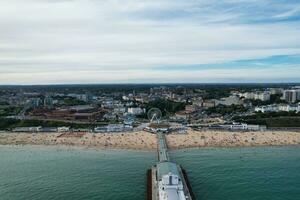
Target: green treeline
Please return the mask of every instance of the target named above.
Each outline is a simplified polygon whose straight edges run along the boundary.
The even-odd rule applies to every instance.
[[[268,127],[300,127],[300,113],[290,112],[273,112],[269,113],[257,113],[254,115],[239,117],[235,117],[232,119],[238,122],[244,122],[250,124],[254,124],[265,125]]]
[[[87,103],[81,100],[79,100],[75,98],[65,98],[64,101],[64,105],[69,106],[84,105],[88,104]]]
[[[218,105],[218,106],[207,109],[207,114],[211,114],[215,113],[223,115],[229,114],[238,113],[246,112],[248,110],[242,105],[232,105],[228,106]]]
[[[21,107],[7,106],[0,106],[0,117],[8,116],[13,115],[17,115],[22,109]]]

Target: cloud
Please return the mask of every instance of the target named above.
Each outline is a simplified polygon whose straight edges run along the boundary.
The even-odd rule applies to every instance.
[[[242,78],[246,81],[253,81],[260,69],[256,66],[253,73],[254,63],[249,62],[246,66],[239,67],[234,64],[241,60],[265,59],[269,57],[280,56],[286,56],[285,62],[280,64],[285,71],[281,79],[295,79],[294,67],[299,69],[298,64],[293,63],[290,55],[300,55],[300,15],[297,9],[300,5],[298,1],[244,0],[207,0],[203,1],[193,0],[182,1],[178,0],[69,0],[62,1],[52,0],[2,0],[0,4],[0,84],[62,83],[129,82],[143,82],[149,80],[158,81],[179,82],[214,79],[221,81],[229,81],[231,76],[232,80],[237,80],[233,73],[241,70],[250,76]],[[279,74],[269,69],[269,79],[280,80]],[[277,68],[278,63],[275,59],[275,63],[264,63],[264,67]],[[191,65],[198,65],[196,69],[187,69]],[[206,73],[205,79],[198,79],[194,76],[203,77]],[[219,71],[214,71],[216,65],[220,67]],[[181,72],[187,70],[186,75]],[[180,67],[181,73],[177,73]]]

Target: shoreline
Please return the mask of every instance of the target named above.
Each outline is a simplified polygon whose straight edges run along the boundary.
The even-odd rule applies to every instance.
[[[0,151],[2,147],[3,148],[10,148],[21,149],[25,148],[40,149],[44,150],[48,149],[59,150],[57,151],[63,150],[67,150],[65,151],[71,150],[69,151],[78,150],[82,150],[101,151],[112,151],[120,152],[118,151],[135,152],[156,152],[156,149],[142,149],[124,148],[106,148],[96,147],[90,146],[92,147],[86,146],[80,146],[62,145],[47,145],[29,144],[18,145],[12,144],[0,144]]]
[[[61,133],[23,133],[5,132],[0,133],[0,146],[35,146],[43,148],[44,147],[56,147],[66,149],[83,149],[106,150],[130,150],[139,151],[143,150],[148,151],[155,151],[157,147],[157,141],[156,136],[157,135],[142,131],[137,132],[115,133],[102,133],[98,134],[86,133],[81,137],[58,137]],[[187,134],[170,134],[166,135],[167,144],[170,150],[200,148],[233,148],[275,146],[296,146],[300,145],[300,132],[290,131],[274,131],[252,132],[240,132],[218,131],[197,131],[189,130]]]
[[[145,149],[125,148],[110,148],[112,147],[105,148],[89,146],[81,146],[61,145],[46,145],[26,144],[19,145],[11,144],[0,144],[0,149],[3,148],[17,148],[15,149],[30,148],[41,149],[45,150],[45,149],[66,150],[71,150],[69,151],[78,150],[82,150],[103,151],[119,151],[138,152],[152,152],[156,153],[156,149]],[[175,148],[177,149],[171,148],[169,150],[170,152],[177,151],[193,150],[202,149],[217,149],[217,148],[221,149],[225,149],[246,148],[265,148],[263,147],[269,148],[273,148],[279,147],[277,148],[284,147],[299,147],[300,149],[300,144],[288,144],[286,145],[264,145],[258,146],[260,145],[254,146],[211,146],[197,147],[193,147]]]

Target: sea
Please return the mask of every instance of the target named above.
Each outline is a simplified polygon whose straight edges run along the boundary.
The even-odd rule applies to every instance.
[[[104,150],[31,146],[0,146],[0,200],[142,200],[146,199],[146,172],[157,160],[157,155],[155,151]],[[290,146],[287,147],[216,148],[188,149],[171,151],[170,156],[172,160],[182,165],[187,172],[195,195],[197,200],[300,200],[300,146]]]

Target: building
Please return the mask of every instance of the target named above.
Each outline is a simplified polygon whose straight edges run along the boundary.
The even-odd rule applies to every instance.
[[[254,99],[255,94],[251,92],[248,92],[240,94],[240,97],[244,97],[246,99]]]
[[[97,110],[95,107],[88,105],[75,105],[77,106],[73,106],[69,107],[70,112],[71,111],[78,112],[91,112]]]
[[[285,104],[281,104],[283,105],[279,105],[279,111],[292,112],[297,112],[298,110],[298,105],[293,105]]]
[[[123,95],[122,98],[124,101],[129,101],[131,99],[127,96]]]
[[[215,100],[204,100],[202,106],[204,108],[211,108],[216,106]]]
[[[185,111],[189,113],[191,113],[197,111],[199,107],[193,104],[194,105],[186,105],[185,107]]]
[[[93,100],[93,96],[91,94],[87,93],[88,94],[69,94],[66,96],[70,97],[75,98],[79,100],[87,102],[91,102]]]
[[[184,188],[181,175],[179,171],[179,167],[175,163],[169,162],[161,162],[157,164],[157,173],[158,187],[158,191],[159,199],[162,200],[172,199],[175,200],[185,200],[187,199],[184,192]]]
[[[203,102],[202,98],[198,98],[200,99],[196,99],[192,101],[193,105],[198,107],[202,107],[203,103]]]
[[[29,100],[29,107],[32,108],[38,108],[40,105],[41,107],[42,101],[40,98],[33,98]]]
[[[187,120],[191,114],[191,112],[187,111],[179,111],[175,113],[175,120]]]
[[[252,92],[240,93],[239,95],[240,97],[244,97],[246,99],[251,99],[265,101],[269,101],[270,99],[271,93],[267,91],[263,91],[265,92]]]
[[[263,106],[255,107],[255,112],[263,112],[261,113],[270,112],[278,112],[279,110],[279,109],[278,105],[266,105],[268,106]]]
[[[70,127],[66,127],[64,126],[62,127],[58,127],[57,130],[59,132],[69,132],[70,131]]]
[[[13,129],[13,132],[40,132],[42,131],[42,127],[40,126],[36,126],[38,127],[17,127]]]
[[[102,133],[113,132],[117,132],[132,131],[133,130],[132,126],[120,124],[110,124],[106,126],[95,127],[94,130],[95,133]]]
[[[223,105],[227,106],[236,105],[240,105],[244,102],[240,99],[241,98],[235,95],[231,95],[231,96],[225,98],[219,99],[221,100],[216,100],[216,105]]]
[[[42,127],[40,131],[43,132],[57,132],[57,128],[55,127]]]
[[[45,96],[44,103],[44,107],[49,108],[49,109],[53,108],[53,99],[51,97],[47,96],[46,98]]]
[[[252,125],[248,124],[247,127],[246,131],[247,130],[252,131],[264,131],[268,128],[266,126],[260,125]]]
[[[255,107],[255,112],[260,112],[264,113],[269,112],[300,112],[300,104],[296,105],[284,104],[278,104],[280,105],[272,104],[274,105],[270,105]]]
[[[139,107],[130,107],[130,109],[129,107],[127,112],[130,114],[135,115],[139,115],[145,113],[145,109],[143,109]]]
[[[266,130],[266,126],[258,125],[252,125],[241,123],[242,124],[236,123],[231,124],[218,125],[211,126],[211,128],[218,128],[230,130],[235,131],[241,130],[246,131],[262,131]]]
[[[92,94],[88,93],[82,96],[82,100],[86,102],[92,102],[94,97],[93,96]]]
[[[125,126],[122,124],[110,124],[108,125],[107,126],[107,132],[120,132],[125,131]]]
[[[171,131],[170,126],[169,124],[165,123],[155,124],[157,123],[151,123],[142,130],[152,133],[162,132],[163,133],[167,133]]]
[[[122,106],[123,107],[116,107],[112,110],[116,113],[125,113],[126,112],[126,108]]]
[[[77,132],[82,133],[87,132],[91,132],[91,130],[87,128],[79,128],[77,129],[73,129],[73,132]],[[79,136],[80,136],[80,135],[79,134]]]
[[[254,94],[254,98],[255,100],[268,101],[270,100],[270,93],[268,92],[259,92]]]
[[[285,90],[283,93],[283,99],[288,102],[290,103],[294,103],[298,100],[300,100],[300,90],[298,89],[296,90]]]

